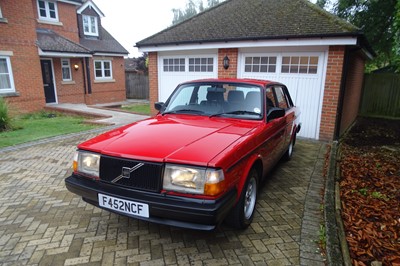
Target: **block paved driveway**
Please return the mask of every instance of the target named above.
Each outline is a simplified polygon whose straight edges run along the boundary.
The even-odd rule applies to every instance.
[[[93,132],[24,146],[11,150],[0,150],[0,265],[75,265],[79,264],[98,265],[298,265],[324,265],[324,259],[318,251],[317,243],[319,225],[322,219],[320,211],[323,167],[326,144],[302,140],[297,141],[294,157],[290,162],[280,163],[278,167],[269,177],[260,191],[256,214],[252,224],[247,230],[239,231],[223,226],[214,232],[200,232],[158,225],[123,217],[94,207],[85,203],[77,196],[67,191],[64,184],[64,178],[71,172],[71,164],[76,144],[95,135]]]

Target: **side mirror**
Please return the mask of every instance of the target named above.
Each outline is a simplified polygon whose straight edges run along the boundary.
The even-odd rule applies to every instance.
[[[278,108],[275,107],[271,108],[268,112],[267,116],[267,120],[268,122],[278,118],[284,117],[285,115],[285,110],[281,108]]]
[[[164,102],[156,102],[155,101],[154,106],[157,111],[160,111],[164,106]]]

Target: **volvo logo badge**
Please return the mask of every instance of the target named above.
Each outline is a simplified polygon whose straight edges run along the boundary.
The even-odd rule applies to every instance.
[[[130,174],[138,169],[144,165],[143,163],[140,163],[131,168],[127,167],[123,167],[122,170],[121,174],[110,182],[115,183],[117,182],[123,178],[128,179],[130,178]]]

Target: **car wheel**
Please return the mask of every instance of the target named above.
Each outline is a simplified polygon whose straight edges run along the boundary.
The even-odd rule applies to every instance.
[[[285,159],[283,160],[289,161],[291,158],[293,153],[293,149],[295,144],[296,139],[296,135],[295,134],[288,147],[288,148],[283,157]]]
[[[240,196],[239,200],[231,211],[226,220],[227,223],[232,226],[239,229],[244,229],[248,227],[252,222],[255,210],[257,200],[258,184],[257,186],[259,177],[257,171],[254,169],[252,169],[249,174]]]

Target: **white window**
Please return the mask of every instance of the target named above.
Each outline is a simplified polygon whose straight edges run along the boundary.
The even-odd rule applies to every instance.
[[[15,92],[14,82],[12,72],[11,63],[9,57],[0,56],[0,94],[2,93],[6,93]]]
[[[189,72],[213,72],[214,62],[213,58],[189,58]]]
[[[163,68],[164,72],[185,72],[185,58],[165,58],[167,59],[163,59]]]
[[[94,61],[95,69],[95,78],[98,79],[112,79],[112,62],[109,60],[96,60]]]
[[[282,59],[282,65],[281,72],[284,73],[290,73],[311,74],[317,74],[318,70],[318,56],[283,56]]]
[[[68,59],[61,59],[62,76],[62,80],[65,81],[71,81],[72,79],[70,63],[70,60]]]
[[[37,1],[38,7],[38,12],[39,18],[43,20],[54,21],[58,21],[57,4],[55,1],[39,0]]]
[[[275,56],[267,57],[269,56],[256,56],[254,57],[246,57],[245,60],[245,72],[270,73],[275,73],[276,71],[277,57]]]
[[[85,35],[98,36],[98,30],[97,17],[93,16],[83,15],[83,25],[84,33]]]

